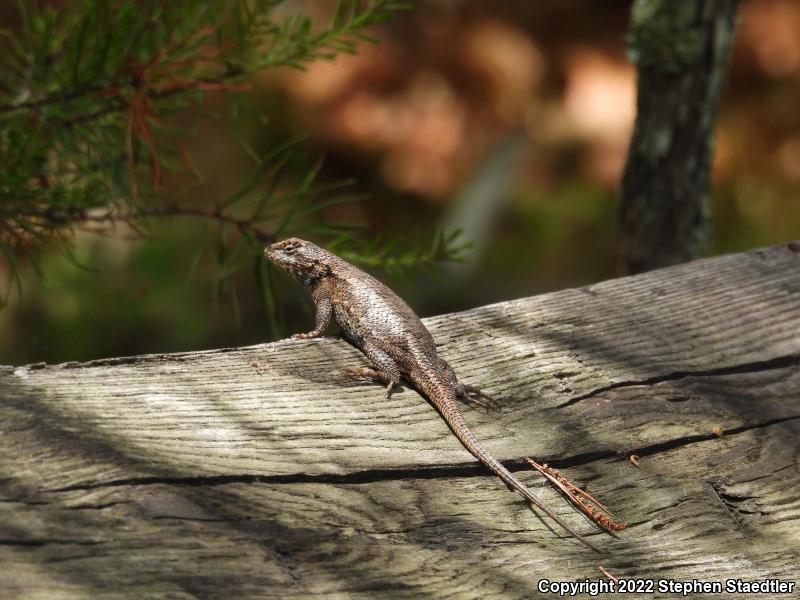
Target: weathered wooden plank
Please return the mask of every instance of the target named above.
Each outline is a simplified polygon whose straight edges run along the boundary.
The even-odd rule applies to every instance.
[[[362,360],[356,351],[337,339],[276,343],[241,349],[114,360],[75,365],[8,368],[0,371],[0,556],[0,587],[13,597],[162,596],[178,597],[236,595],[282,598],[317,593],[340,597],[381,592],[398,597],[535,597],[537,580],[599,578],[598,563],[619,576],[714,579],[779,577],[796,582],[800,542],[800,254],[785,246],[725,257],[577,289],[499,304],[427,320],[443,352],[463,378],[505,399],[503,413],[467,412],[476,434],[511,468],[522,470],[525,455],[555,464],[604,500],[632,525],[618,536],[592,535],[609,554],[599,556],[550,532],[517,498],[476,465],[421,397],[406,389],[385,401],[379,388],[345,382],[337,372]],[[546,487],[541,492],[549,505],[588,534],[594,529]],[[639,470],[626,461],[630,452],[642,456]],[[541,486],[536,475],[522,473],[525,480]]]

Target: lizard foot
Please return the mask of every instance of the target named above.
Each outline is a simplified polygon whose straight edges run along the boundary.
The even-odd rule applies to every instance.
[[[350,367],[341,369],[342,374],[349,379],[366,381],[383,383],[387,383],[376,370],[368,367]]]
[[[367,367],[356,367],[354,368],[343,368],[341,371],[344,376],[350,379],[374,382],[386,385],[386,398],[390,397],[393,389],[399,382],[393,380],[385,374],[375,369]]]
[[[492,397],[473,386],[468,384],[460,384],[457,394],[460,400],[467,404],[476,406],[484,409],[488,411],[501,412],[501,403]]]
[[[313,332],[310,332],[306,333],[301,333],[293,334],[290,339],[297,340],[311,339],[319,336]]]

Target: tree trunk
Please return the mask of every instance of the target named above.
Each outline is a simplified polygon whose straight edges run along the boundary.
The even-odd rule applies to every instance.
[[[636,0],[632,12],[631,30],[628,41],[630,58],[638,67],[637,119],[622,183],[620,218],[622,267],[626,272],[634,273],[679,263],[698,257],[706,250],[710,239],[709,174],[713,154],[712,147],[713,127],[725,79],[731,46],[734,37],[737,0],[701,0],[694,2],[675,2],[671,0]]]

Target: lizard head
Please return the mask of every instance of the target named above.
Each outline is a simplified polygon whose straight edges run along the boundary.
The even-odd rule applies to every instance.
[[[272,263],[290,274],[305,286],[311,286],[330,273],[330,261],[332,254],[310,242],[297,238],[290,238],[275,243],[265,248],[264,253],[267,259]]]

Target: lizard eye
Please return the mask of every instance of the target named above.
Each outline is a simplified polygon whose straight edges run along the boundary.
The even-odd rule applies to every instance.
[[[293,245],[288,245],[283,248],[284,252],[291,255],[292,254],[296,251],[297,247]]]

